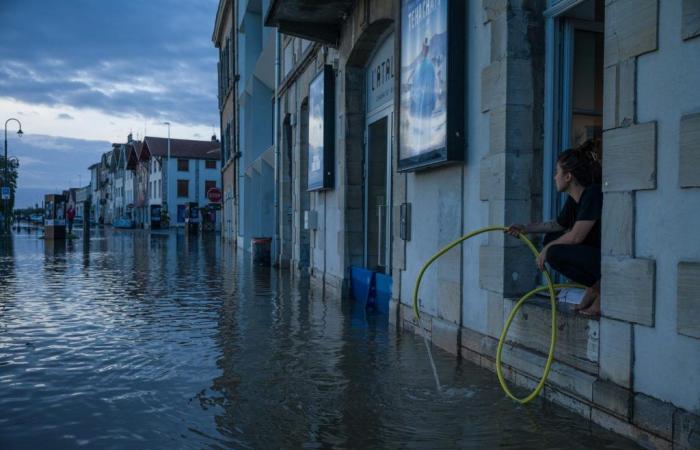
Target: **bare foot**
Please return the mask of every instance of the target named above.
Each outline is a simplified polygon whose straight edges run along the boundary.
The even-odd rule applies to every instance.
[[[579,311],[587,308],[592,305],[595,299],[595,291],[591,287],[587,287],[585,291],[583,296],[579,304],[573,306],[573,311]]]
[[[597,281],[593,286],[586,288],[584,295],[579,304],[573,307],[574,311],[580,311],[589,308],[600,296],[600,281]]]
[[[595,297],[595,301],[587,308],[580,311],[581,314],[586,316],[593,317],[600,317],[601,313],[600,308],[600,297],[599,295]]]

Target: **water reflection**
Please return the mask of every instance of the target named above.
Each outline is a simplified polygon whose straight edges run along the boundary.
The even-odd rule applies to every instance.
[[[422,447],[429,448],[631,448],[631,444],[545,402],[523,407],[506,400],[492,374],[436,350],[436,365],[447,391],[437,395],[422,341],[411,335],[397,333],[382,316],[367,314],[350,303],[327,297],[309,286],[308,280],[295,280],[273,269],[250,266],[249,256],[221,246],[218,238],[203,240],[175,232],[95,229],[89,241],[49,247],[33,236],[23,235],[0,251],[0,448],[204,448],[298,448],[305,447],[372,448]]]

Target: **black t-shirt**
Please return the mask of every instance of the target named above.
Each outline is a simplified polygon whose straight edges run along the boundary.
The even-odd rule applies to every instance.
[[[600,248],[601,244],[601,223],[603,196],[600,185],[592,184],[585,188],[577,204],[570,195],[557,218],[556,222],[567,230],[572,229],[576,221],[581,220],[594,220],[595,224],[589,232],[582,243],[584,245]]]

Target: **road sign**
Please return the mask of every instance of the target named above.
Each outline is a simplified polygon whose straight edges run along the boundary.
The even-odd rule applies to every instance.
[[[206,194],[209,201],[213,203],[220,203],[222,196],[221,190],[215,187],[213,187],[208,190]]]
[[[7,187],[3,186],[1,190],[1,194],[2,200],[9,200],[10,198],[10,187]]]

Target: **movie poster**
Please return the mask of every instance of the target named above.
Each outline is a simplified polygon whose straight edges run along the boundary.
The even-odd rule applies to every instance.
[[[309,135],[308,146],[309,150],[308,163],[308,189],[318,189],[323,187],[324,125],[324,75],[322,71],[310,84],[309,103]]]
[[[401,69],[400,118],[400,160],[413,159],[443,149],[447,146],[447,56],[448,0],[402,0]]]

